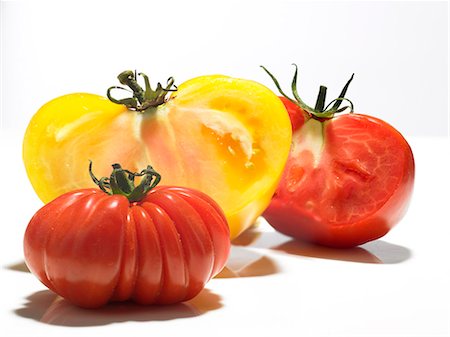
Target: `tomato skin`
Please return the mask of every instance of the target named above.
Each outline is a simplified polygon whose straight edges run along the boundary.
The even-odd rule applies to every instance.
[[[197,295],[208,281],[224,267],[230,250],[229,228],[224,215],[216,203],[203,193],[182,187],[161,186],[153,189],[139,202],[130,203],[126,197],[121,195],[109,195],[98,189],[83,189],[64,194],[42,207],[30,221],[24,236],[24,255],[29,269],[50,289],[80,307],[97,308],[109,302],[131,300],[141,304],[167,304],[185,301]]]
[[[411,148],[401,134],[391,126],[380,119],[360,114],[351,113],[320,121],[310,118],[300,121],[293,136],[293,146],[281,180],[273,199],[263,215],[270,224],[277,230],[292,237],[322,245],[341,248],[353,247],[384,236],[405,214],[413,191],[415,166]]]
[[[300,107],[296,104],[290,101],[290,100],[283,96],[279,96],[280,99],[283,103],[288,113],[291,123],[292,127],[292,131],[294,132],[300,128],[305,122],[306,119],[308,119],[308,114]]]

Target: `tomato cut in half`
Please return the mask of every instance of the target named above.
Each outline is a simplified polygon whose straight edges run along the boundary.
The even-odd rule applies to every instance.
[[[333,107],[327,111],[324,104],[326,88],[322,86],[316,106],[322,109],[308,107],[298,97],[297,92],[293,93],[297,100],[282,97],[292,120],[292,125],[294,130],[291,151],[280,183],[270,205],[264,213],[266,220],[277,230],[294,238],[334,247],[353,247],[384,236],[405,214],[412,194],[415,168],[413,155],[410,146],[402,135],[389,124],[377,118],[361,114],[351,113],[337,115],[344,110],[339,107],[344,98],[350,79]],[[293,87],[296,92],[296,74]]]
[[[45,202],[74,189],[91,187],[92,183],[85,169],[89,159],[94,161],[100,175],[107,175],[111,162],[119,162],[133,170],[150,164],[163,175],[163,184],[189,187],[201,191],[214,199],[224,211],[231,229],[231,238],[235,237],[254,222],[267,206],[276,187],[288,156],[291,140],[291,126],[286,110],[276,95],[263,85],[252,81],[219,75],[196,77],[182,84],[165,100],[164,95],[173,89],[159,87],[153,91],[146,85],[145,97],[148,101],[137,100],[144,91],[135,93],[134,98],[111,101],[104,97],[91,94],[79,93],[62,96],[47,103],[33,117],[26,131],[23,146],[23,156],[28,176],[38,196]],[[136,76],[131,72],[125,72],[118,76],[122,83],[136,87]]]

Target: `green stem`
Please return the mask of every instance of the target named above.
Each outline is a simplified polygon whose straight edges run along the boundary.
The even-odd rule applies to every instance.
[[[320,88],[318,96],[316,101],[315,110],[321,111],[322,112],[324,111],[326,96],[327,91],[327,87],[321,85]]]
[[[131,91],[123,87],[113,86],[107,89],[107,96],[113,103],[125,105],[128,108],[140,112],[145,112],[165,103],[167,100],[166,96],[169,92],[176,91],[177,87],[175,86],[173,77],[169,77],[166,87],[163,87],[159,82],[155,90],[151,88],[148,76],[143,73],[137,73],[130,70],[126,70],[119,74],[117,77],[120,83],[127,86],[131,89],[132,97],[121,99],[117,99],[112,96],[111,91],[115,89],[119,89],[129,91]],[[145,90],[141,87],[137,81],[137,76],[140,76],[144,78]]]
[[[345,95],[350,84],[353,79],[354,75],[354,72],[342,90],[340,94],[337,99],[334,100],[336,101],[332,108],[333,109],[338,109],[340,105],[344,99],[351,103],[351,111],[353,111],[353,103],[347,99],[345,99]]]
[[[277,79],[263,66],[261,66],[271,78],[282,96],[283,96],[295,104],[308,114],[309,116],[320,120],[333,118],[334,114],[342,112],[350,108],[352,114],[353,110],[353,103],[348,99],[344,97],[351,82],[353,80],[354,74],[350,78],[342,90],[338,98],[335,99],[326,105],[326,98],[327,88],[321,85],[314,109],[303,102],[298,93],[297,85],[298,73],[298,68],[296,64],[292,64],[295,66],[295,70],[291,86],[292,93],[294,98],[288,97],[283,91]],[[351,105],[340,108],[342,101],[347,101]],[[334,103],[334,104],[330,109],[329,106]]]
[[[151,189],[157,186],[161,179],[160,174],[155,171],[149,164],[146,169],[145,169],[138,173],[133,172],[123,169],[120,164],[112,164],[113,170],[110,177],[103,177],[98,180],[92,171],[92,161],[90,161],[89,170],[89,174],[96,185],[98,185],[101,190],[110,195],[122,195],[128,198],[129,202],[137,202],[143,199]],[[137,186],[135,186],[135,177],[143,177]]]
[[[117,77],[118,79],[121,84],[126,85],[133,91],[134,95],[135,98],[142,104],[144,101],[144,91],[137,81],[135,72],[128,70],[121,72]]]

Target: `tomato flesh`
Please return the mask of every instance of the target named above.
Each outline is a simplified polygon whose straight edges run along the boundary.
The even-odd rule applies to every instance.
[[[369,116],[357,114],[346,114],[322,121],[310,118],[303,125],[299,125],[293,135],[293,143],[288,161],[279,186],[269,207],[264,214],[269,223],[281,232],[297,238],[329,246],[344,247],[355,246],[383,236],[399,221],[406,211],[413,187],[414,173],[414,163],[411,149],[401,134],[385,122]]]
[[[168,101],[152,110],[141,113],[128,110],[125,106],[113,103],[104,97],[83,93],[71,94],[56,98],[43,106],[31,120],[26,132],[23,145],[23,157],[28,176],[36,192],[43,202],[49,202],[61,194],[77,189],[93,187],[93,183],[87,171],[89,160],[93,162],[95,172],[99,176],[107,176],[112,163],[120,163],[129,170],[136,171],[150,164],[162,175],[162,184],[188,187],[199,190],[212,197],[223,209],[230,227],[230,237],[234,238],[254,223],[268,205],[279,180],[288,155],[291,141],[290,121],[285,108],[276,95],[267,88],[256,82],[219,75],[196,77],[181,84]]]

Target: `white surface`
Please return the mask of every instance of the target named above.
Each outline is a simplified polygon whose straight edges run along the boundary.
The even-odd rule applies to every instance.
[[[0,166],[0,177],[7,178],[1,185],[0,203],[2,212],[1,259],[1,274],[0,315],[2,323],[2,336],[32,336],[37,337],[66,336],[174,336],[228,336],[232,335],[271,336],[418,336],[423,337],[450,336],[450,268],[448,262],[448,243],[450,232],[448,211],[450,183],[448,173],[450,169],[450,141],[443,138],[411,138],[410,142],[415,154],[417,169],[416,186],[409,211],[404,219],[382,239],[351,250],[334,250],[303,245],[273,231],[261,220],[259,227],[243,235],[234,246],[223,278],[213,279],[198,297],[188,303],[165,308],[113,305],[97,311],[89,311],[78,309],[55,297],[31,274],[23,271],[22,244],[23,233],[30,218],[41,205],[28,184],[20,158],[20,137],[4,131],[1,136],[1,158],[8,158],[7,163]]]
[[[219,4],[184,1],[161,5],[113,1],[95,2],[1,1],[2,29],[0,172],[1,255],[0,336],[61,336],[243,336],[411,336],[430,337],[450,335],[450,269],[448,261],[450,167],[448,129],[448,8],[447,2],[367,2],[227,1]],[[357,111],[385,119],[406,135],[412,146],[417,166],[416,187],[409,212],[397,227],[382,239],[353,250],[327,250],[291,243],[290,239],[274,232],[264,223],[241,239],[254,240],[248,245],[234,246],[225,278],[213,279],[199,297],[188,303],[165,308],[114,305],[98,311],[83,311],[57,299],[30,274],[23,271],[22,238],[28,221],[41,205],[28,182],[21,159],[21,141],[28,120],[43,103],[56,96],[76,91],[104,94],[106,87],[116,84],[115,75],[126,68],[142,70],[157,82],[174,75],[178,83],[201,74],[222,73],[256,80],[274,88],[269,79],[257,65],[264,64],[277,75],[287,90],[292,76],[292,61],[301,67],[300,87],[305,100],[313,104],[319,84],[328,84],[330,99],[337,94],[351,73],[357,73],[348,95],[355,103]]]

